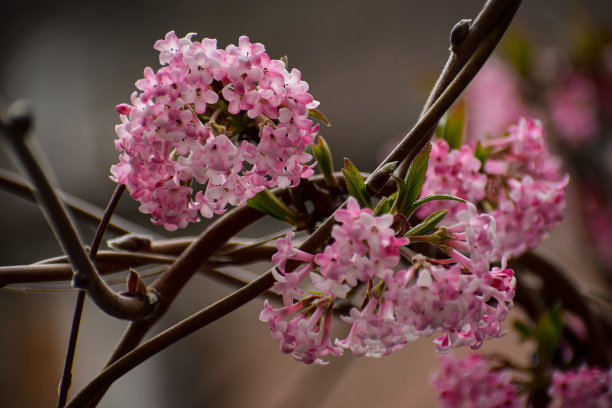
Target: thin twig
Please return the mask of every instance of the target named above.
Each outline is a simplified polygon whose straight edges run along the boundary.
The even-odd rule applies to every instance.
[[[227,314],[255,298],[270,288],[275,281],[271,274],[266,273],[251,283],[219,301],[173,326],[144,343],[107,367],[72,399],[65,408],[83,407],[103,389],[107,387],[120,377],[142,362],[153,356],[157,353],[201,328]]]
[[[63,191],[57,191],[61,198],[74,218],[92,225],[98,225],[104,213],[104,210],[94,205],[79,198],[73,196]],[[36,203],[34,191],[28,184],[23,181],[22,177],[15,173],[5,169],[0,168],[0,188],[14,195],[26,200]],[[119,235],[123,235],[132,232],[139,232],[157,236],[157,234],[118,216],[114,215],[113,223],[109,223],[108,231]]]
[[[72,369],[82,314],[87,291],[83,290],[79,290],[75,306],[69,339],[63,371],[59,386],[58,408],[62,408],[66,403],[69,390],[71,385],[72,375]],[[119,185],[115,190],[109,202],[102,218],[96,230],[89,252],[89,257],[92,262],[95,261],[99,248],[112,216],[126,187]]]
[[[126,349],[120,350],[124,355],[105,369],[74,397],[68,406],[82,406],[100,396],[100,390],[104,390],[118,378],[147,359],[179,340],[247,303],[272,286],[274,280],[271,269],[252,283],[179,323],[126,354]],[[490,32],[480,38],[481,46],[441,95],[405,138],[377,169],[368,180],[375,180],[379,185],[370,185],[376,191],[383,187],[385,181],[377,176],[383,166],[391,162],[409,158],[412,154],[416,155],[415,147],[428,141],[429,132],[476,74],[497,44],[511,21],[521,1],[516,0],[506,7],[495,1],[488,2],[485,7],[504,7],[502,17]],[[312,252],[325,243],[329,237],[335,220],[331,215],[299,248],[304,251]],[[298,264],[294,263],[286,265],[286,270],[291,271]],[[130,326],[141,326],[147,322],[135,322]],[[114,355],[120,355],[116,349]]]
[[[111,290],[100,277],[93,263],[89,257],[64,206],[49,181],[40,165],[27,144],[27,136],[31,127],[32,119],[29,107],[19,101],[11,104],[8,123],[0,123],[0,129],[23,169],[36,188],[35,195],[42,211],[46,218],[63,250],[67,254],[74,269],[73,284],[76,288],[87,290],[93,300],[99,308],[109,315],[122,319],[143,319],[149,317],[155,308],[155,297],[129,297],[121,296]]]
[[[59,257],[28,265],[6,266],[0,267],[0,287],[11,284],[55,282],[68,282],[72,277],[72,268],[66,257]],[[98,252],[95,262],[99,272],[102,276],[122,271],[130,268],[156,264],[169,265],[176,261],[177,257],[173,256],[164,256],[149,254],[122,252],[105,251]],[[213,268],[231,265],[238,265],[263,260],[269,260],[276,251],[276,247],[272,245],[264,245],[255,247],[250,247],[243,250],[231,252],[217,256],[216,254],[202,265],[207,268]]]
[[[451,31],[450,40],[451,45],[449,57],[443,69],[430,93],[426,102],[421,112],[420,117],[424,116],[431,107],[440,97],[444,91],[457,76],[477,50],[481,46],[483,38],[498,24],[506,24],[502,21],[508,14],[507,8],[513,0],[488,0],[484,7],[473,22],[466,20],[460,20]],[[416,145],[412,153],[401,162],[398,169],[398,176],[404,177],[414,156],[418,153],[427,142]],[[431,139],[435,128],[432,128],[427,136],[426,141]],[[514,1],[516,9],[520,5],[520,1]]]

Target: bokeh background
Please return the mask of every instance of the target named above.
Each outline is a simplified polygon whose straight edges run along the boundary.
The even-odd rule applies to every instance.
[[[217,38],[220,48],[236,41],[241,34],[264,44],[273,59],[287,54],[290,67],[298,67],[332,126],[323,130],[338,163],[347,156],[364,172],[373,169],[389,144],[407,132],[416,119],[429,90],[447,58],[449,29],[461,18],[474,18],[483,0],[376,1],[200,1],[60,2],[3,0],[0,4],[0,36],[3,50],[0,59],[0,106],[23,97],[32,103],[36,122],[34,132],[37,148],[45,156],[46,166],[64,191],[104,207],[115,186],[107,176],[118,155],[114,148],[114,126],[119,120],[114,106],[127,101],[145,66],[160,66],[152,43],[174,29],[180,37],[195,30],[198,38]],[[180,407],[291,406],[295,407],[380,406],[433,406],[433,399],[427,381],[437,362],[430,339],[417,342],[387,358],[376,360],[345,356],[324,367],[307,367],[280,353],[266,326],[257,319],[263,301],[257,300],[149,360],[116,383],[99,406],[104,407]],[[0,407],[54,406],[64,356],[75,293],[46,287],[31,287],[0,291]],[[0,190],[0,265],[26,264],[61,253],[36,206]],[[587,14],[601,25],[612,25],[612,6],[609,1],[525,0],[511,29],[525,31],[544,46],[563,46],[568,39],[567,28],[571,20]],[[73,392],[79,389],[98,372],[126,324],[104,316],[88,302],[75,363]],[[545,245],[589,282],[599,283],[578,227],[570,196],[568,218]],[[156,332],[227,294],[231,290],[196,275],[157,327]],[[168,235],[137,212],[137,206],[126,194],[117,214],[161,235]],[[511,350],[518,360],[528,357],[529,346],[517,347],[513,335],[489,343],[484,350]],[[0,168],[15,169],[11,158],[1,150]],[[197,235],[205,223],[190,227],[185,234]],[[252,236],[272,228],[265,225],[246,232]]]

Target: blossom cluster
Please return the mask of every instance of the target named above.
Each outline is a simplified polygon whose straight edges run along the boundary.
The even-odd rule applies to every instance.
[[[460,357],[449,355],[440,357],[440,369],[431,377],[431,383],[436,393],[439,404],[444,408],[479,407],[523,407],[527,406],[525,398],[520,395],[512,380],[512,372],[507,369],[494,369],[491,361],[477,354],[464,357]],[[547,406],[558,408],[568,408],[579,407],[602,408],[612,406],[612,368],[606,370],[596,367],[589,367],[584,365],[578,369],[566,371],[556,370],[552,373],[552,382],[548,389],[548,394],[551,400]]]
[[[583,366],[577,370],[564,372],[560,371],[554,371],[552,378],[552,384],[548,391],[549,396],[553,399],[552,406],[564,408],[583,406],[584,407],[603,408],[612,406],[612,368],[605,370],[599,368]]]
[[[436,393],[441,408],[466,408],[477,407],[500,408],[519,408],[525,406],[525,402],[518,397],[516,388],[512,382],[512,374],[507,371],[492,371],[490,362],[476,353],[466,357],[440,356],[440,369],[431,377],[431,383]]]
[[[284,61],[269,58],[262,44],[250,42],[247,36],[240,37],[238,46],[230,45],[225,49],[217,49],[216,40],[205,38],[201,42],[192,41],[193,33],[180,39],[171,31],[164,39],[156,42],[154,48],[160,52],[159,60],[163,67],[156,71],[149,67],[144,70],[144,78],[135,82],[139,91],[132,94],[131,103],[116,106],[123,122],[116,127],[116,148],[121,152],[119,163],[111,167],[112,179],[126,186],[132,197],[141,202],[140,211],[151,215],[153,223],[174,231],[198,220],[198,213],[207,218],[225,212],[228,205],[239,206],[265,188],[296,186],[302,178],[310,176],[314,172],[307,163],[313,158],[303,150],[312,142],[318,126],[308,119],[310,109],[314,109],[318,104],[308,92],[308,84],[301,80],[301,73],[297,69],[287,70]]]
[[[292,233],[277,241],[278,252],[272,257],[278,268],[274,290],[283,295],[283,307],[275,309],[266,302],[259,319],[268,324],[274,338],[279,341],[282,351],[305,363],[324,363],[320,357],[328,354],[341,355],[346,348],[355,354],[376,357],[386,355],[423,336],[442,333],[434,342],[438,350],[443,352],[462,345],[478,348],[486,338],[502,335],[501,323],[512,305],[515,283],[512,269],[490,267],[488,259],[496,248],[494,219],[488,215],[477,215],[474,205],[458,215],[461,222],[447,229],[449,258],[442,260],[428,258],[408,248],[409,238],[396,236],[391,213],[375,216],[369,208],[361,208],[355,199],[350,197],[346,209],[339,209],[334,216],[337,222],[332,231],[332,242],[318,254],[310,254],[292,247]],[[330,328],[333,309],[350,305],[350,312],[341,319],[352,326],[347,338],[331,340]],[[288,259],[304,262],[299,268],[290,272],[286,267]],[[405,269],[397,268],[403,255],[413,264]]]
[[[509,127],[507,135],[499,138],[480,140],[481,145],[465,144],[458,149],[451,149],[444,139],[433,140],[430,162],[421,196],[441,193],[454,195],[476,203],[480,211],[488,213],[495,219],[500,247],[493,259],[512,258],[538,246],[548,233],[562,220],[565,207],[565,191],[569,177],[562,172],[559,159],[551,153],[545,141],[545,132],[540,121],[522,117],[518,123]],[[432,210],[443,208],[450,209],[449,220],[465,208],[465,204],[433,202],[423,207],[419,214],[423,216]],[[478,150],[487,154],[486,158],[477,158]]]

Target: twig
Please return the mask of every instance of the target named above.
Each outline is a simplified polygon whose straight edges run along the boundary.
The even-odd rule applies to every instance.
[[[72,375],[72,369],[82,314],[87,291],[83,290],[79,290],[77,295],[69,339],[63,371],[59,386],[58,408],[62,408],[66,403],[69,390],[71,385]],[[112,216],[126,187],[124,186],[117,186],[109,202],[102,218],[96,230],[89,252],[89,257],[92,262],[95,261],[99,248]]]
[[[188,318],[131,351],[127,353],[127,347],[114,351],[113,356],[123,356],[111,364],[74,397],[68,406],[81,406],[100,397],[100,390],[104,390],[118,378],[150,357],[191,333],[244,305],[272,286],[274,280],[271,269],[250,284]],[[507,6],[493,0],[487,3],[484,7],[503,7],[502,17],[492,30],[479,39],[482,44],[468,62],[436,101],[405,138],[368,179],[370,185],[376,192],[382,188],[386,180],[378,176],[383,166],[391,162],[404,159],[411,160],[410,155],[416,155],[415,146],[426,143],[430,131],[483,65],[505,31],[517,10],[520,0],[516,0]],[[299,248],[307,252],[313,252],[327,241],[335,222],[332,214]],[[148,322],[135,322],[129,326],[140,328]],[[297,263],[288,263],[285,271],[290,271],[296,267]],[[135,340],[133,335],[129,340]],[[123,346],[127,346],[127,340]],[[128,336],[127,331],[124,338]]]
[[[64,251],[68,256],[74,269],[73,286],[79,289],[86,289],[98,307],[109,315],[122,319],[143,319],[149,316],[154,309],[154,298],[127,297],[118,295],[109,288],[100,277],[83,246],[72,222],[65,208],[27,144],[27,135],[31,126],[32,119],[29,107],[24,103],[19,101],[12,104],[9,110],[9,118],[7,123],[0,123],[0,131],[5,135],[5,139],[13,150],[23,170],[29,177],[36,188],[35,195],[46,218]]]
[[[72,215],[76,219],[91,224],[98,225],[104,213],[103,209],[74,196],[62,191],[58,191],[58,193]],[[5,169],[0,169],[0,188],[24,199],[35,203],[34,190],[27,184],[23,180],[19,175]],[[118,235],[122,235],[137,231],[153,235],[158,235],[153,232],[145,229],[129,221],[115,215],[114,222],[109,223],[108,230]]]
[[[0,268],[0,287],[10,284],[57,282],[69,281],[72,277],[72,268],[66,257],[59,257],[29,265],[5,266]],[[98,252],[95,262],[99,272],[102,276],[118,272],[129,268],[155,264],[172,264],[177,258],[173,256],[164,256],[149,254],[122,252],[104,251]],[[256,261],[269,259],[276,251],[276,247],[272,245],[265,245],[228,253],[218,256],[214,255],[202,265],[207,268],[214,268],[229,265],[239,265]]]
[[[502,29],[501,34],[490,51],[492,51],[511,21],[521,2],[514,0],[488,0],[484,7],[472,23],[468,20],[460,20],[451,31],[450,40],[451,46],[448,60],[430,93],[421,113],[420,117],[423,117],[455,79],[478,49],[482,49],[487,46],[482,42],[484,38],[497,27]],[[404,177],[412,160],[431,138],[436,127],[432,127],[427,136],[419,143],[413,149],[400,164],[398,171],[399,176]]]
[[[164,349],[189,335],[208,324],[227,314],[255,298],[272,286],[274,279],[271,274],[266,273],[246,286],[164,331],[138,347],[107,367],[72,399],[65,408],[83,407],[103,389],[107,387],[120,377],[141,363]]]

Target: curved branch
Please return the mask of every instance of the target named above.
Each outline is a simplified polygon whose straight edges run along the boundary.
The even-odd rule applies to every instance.
[[[266,273],[248,285],[159,334],[107,367],[69,402],[66,408],[74,408],[83,406],[96,397],[100,390],[108,387],[117,379],[144,361],[181,339],[254,299],[273,285],[274,279],[271,274]]]
[[[53,258],[52,262],[41,262],[31,265],[6,266],[0,267],[0,287],[11,284],[54,282],[67,282],[72,278],[72,268],[66,257]],[[96,267],[102,276],[118,272],[129,268],[155,264],[171,264],[176,261],[177,257],[137,253],[104,251],[99,252],[95,260]],[[276,247],[272,245],[266,245],[245,249],[238,252],[213,256],[202,265],[206,268],[215,268],[228,265],[238,265],[268,259],[276,252]]]
[[[69,338],[63,371],[59,386],[58,407],[60,408],[65,405],[72,379],[72,369],[81,320],[86,294],[85,290],[80,290],[77,296]],[[99,223],[94,236],[89,253],[89,258],[93,261],[95,261],[99,248],[112,216],[125,189],[123,186],[118,186],[115,190]]]
[[[57,191],[73,217],[89,224],[97,225],[103,216],[104,210],[88,202],[62,191]],[[20,176],[8,170],[0,168],[0,187],[12,194],[21,198],[35,203],[36,201],[33,188],[24,182]],[[114,222],[108,224],[108,230],[118,235],[122,235],[137,231],[157,236],[158,235],[114,214],[113,218]]]
[[[488,0],[481,11],[472,23],[468,20],[461,20],[453,27],[450,37],[451,46],[448,60],[430,93],[421,113],[422,118],[442,96],[470,60],[472,60],[477,50],[487,55],[487,59],[503,35],[520,5],[521,0]],[[404,177],[413,159],[431,138],[435,128],[435,124],[423,139],[418,142],[401,163],[398,169],[399,176]],[[497,37],[491,39],[490,44],[486,44],[486,37],[491,38],[494,30],[501,31]],[[473,72],[475,76],[482,65]],[[459,95],[457,95],[451,104],[457,99]]]
[[[403,162],[409,164],[430,140],[433,130],[442,116],[456,100],[482,67],[503,36],[520,5],[521,0],[489,0],[476,20],[483,19],[479,17],[486,12],[499,15],[493,26],[490,26],[490,31],[479,31],[469,40],[475,42],[479,45],[468,60],[440,95],[420,118],[415,126],[381,165],[394,161]],[[497,9],[495,13],[491,12],[491,8]]]
[[[119,295],[110,289],[100,277],[93,263],[89,257],[63,204],[45,174],[42,168],[27,144],[27,137],[32,121],[31,113],[28,106],[20,102],[14,102],[9,109],[9,123],[0,123],[0,129],[23,169],[24,173],[28,175],[36,189],[34,193],[41,209],[53,231],[64,252],[68,255],[74,271],[73,286],[77,288],[86,290],[99,308],[109,315],[122,319],[132,320],[145,319],[155,310],[154,298],[127,297]]]

